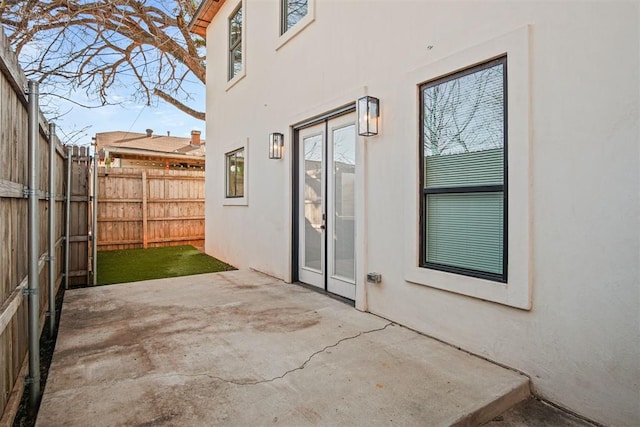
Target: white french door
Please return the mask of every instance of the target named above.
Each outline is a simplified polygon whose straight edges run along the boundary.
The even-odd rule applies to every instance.
[[[355,202],[356,140],[355,113],[349,113],[300,130],[298,138],[299,148],[298,166],[299,174],[298,215],[299,227],[298,258],[298,277],[300,281],[320,288],[349,299],[355,300]]]

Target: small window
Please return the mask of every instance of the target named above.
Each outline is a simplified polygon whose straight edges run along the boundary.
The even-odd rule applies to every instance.
[[[506,58],[502,58],[426,83],[420,87],[421,107],[421,177],[420,266],[450,272],[506,283],[507,263],[505,249],[507,245],[507,197],[506,182],[507,170],[506,157],[507,137]]]
[[[243,19],[242,6],[241,4],[229,18],[229,55],[228,64],[229,68],[228,73],[228,80],[232,79],[242,71],[243,65],[242,45],[243,27]]]
[[[226,198],[240,198],[244,197],[245,164],[244,148],[226,154],[226,163],[225,167],[226,173]]]
[[[281,35],[285,33],[295,25],[307,15],[309,7],[308,0],[281,0],[281,8],[282,12],[281,23]]]

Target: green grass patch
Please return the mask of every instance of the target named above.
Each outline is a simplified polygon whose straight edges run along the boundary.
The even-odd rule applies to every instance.
[[[201,252],[191,245],[163,247],[144,249],[131,249],[107,251],[99,251],[97,255],[97,281],[98,285],[121,283],[198,274],[234,270],[235,268]]]

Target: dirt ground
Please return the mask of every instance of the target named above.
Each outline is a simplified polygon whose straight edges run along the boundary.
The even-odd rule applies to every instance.
[[[45,322],[40,339],[40,360],[41,382],[41,390],[44,390],[47,380],[57,338],[65,290],[64,286],[60,286],[56,299],[56,313],[57,311],[55,332],[53,337],[49,337],[49,325],[50,321],[48,317]],[[27,385],[24,390],[18,410],[13,425],[15,427],[31,427],[35,425],[39,404],[34,410],[30,410],[29,405],[29,390]]]

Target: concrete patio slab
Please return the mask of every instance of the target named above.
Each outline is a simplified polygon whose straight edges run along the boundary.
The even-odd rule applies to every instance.
[[[37,422],[37,426],[84,425],[297,425],[476,425],[490,420],[529,395],[528,378],[475,357],[393,323],[297,285],[291,285],[254,271],[234,271],[68,291],[64,302],[57,344]]]

